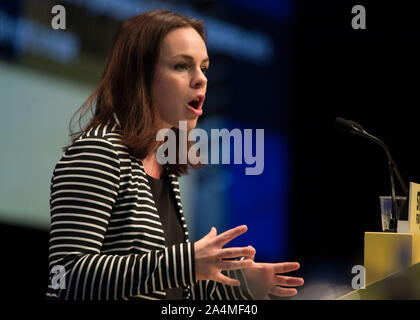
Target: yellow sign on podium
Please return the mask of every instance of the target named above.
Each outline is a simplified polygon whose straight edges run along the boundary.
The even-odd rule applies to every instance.
[[[408,217],[409,225],[409,232],[413,234],[417,234],[420,235],[420,184],[417,184],[412,182],[410,183],[409,206],[409,213]]]
[[[420,262],[420,185],[412,182],[410,184],[408,223],[409,224],[408,233],[367,232],[365,234],[364,262],[366,281],[366,285],[384,278],[413,264]]]
[[[353,291],[339,298],[344,300],[363,299],[420,299],[420,184],[410,183],[408,222],[407,233],[365,232],[364,256],[365,278],[365,287]]]

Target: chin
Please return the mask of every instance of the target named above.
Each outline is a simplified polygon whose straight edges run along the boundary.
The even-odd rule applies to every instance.
[[[195,128],[196,127],[198,118],[194,118],[196,119],[185,119],[179,120],[170,124],[173,124],[168,127],[170,127],[179,129],[184,130],[185,126],[185,123],[183,124],[181,128],[180,127],[180,121],[187,122],[187,131],[189,131]]]
[[[197,119],[193,119],[195,120],[188,120],[187,123],[187,127],[188,131],[189,131],[195,128],[197,124]]]

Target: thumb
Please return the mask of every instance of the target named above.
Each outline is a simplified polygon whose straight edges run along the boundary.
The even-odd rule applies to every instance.
[[[217,236],[217,231],[215,227],[212,227],[210,231],[204,238],[209,239],[211,239]]]

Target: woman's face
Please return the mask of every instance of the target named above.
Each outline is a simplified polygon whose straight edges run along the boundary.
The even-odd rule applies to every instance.
[[[195,128],[198,117],[202,114],[202,107],[207,87],[207,80],[205,73],[209,66],[209,61],[205,44],[203,40],[196,30],[190,27],[184,27],[173,30],[165,36],[161,44],[159,57],[158,58],[152,83],[152,99],[154,106],[158,108],[160,117],[159,125],[159,129],[164,128],[179,127],[179,120],[187,121],[189,130]]]

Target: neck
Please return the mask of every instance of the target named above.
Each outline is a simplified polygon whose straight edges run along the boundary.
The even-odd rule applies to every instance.
[[[162,175],[163,169],[162,165],[158,163],[157,159],[156,158],[156,152],[150,152],[142,162],[146,173],[150,176],[156,179],[160,179]]]

